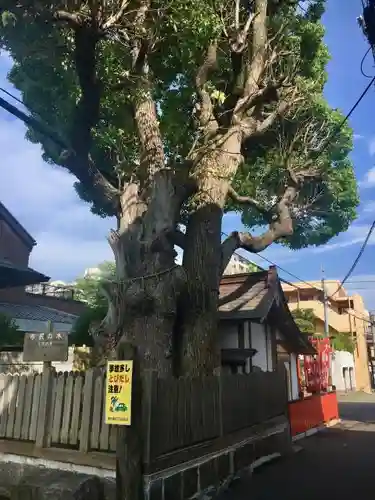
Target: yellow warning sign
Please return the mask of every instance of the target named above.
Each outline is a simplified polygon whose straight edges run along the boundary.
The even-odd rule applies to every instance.
[[[105,423],[111,425],[131,425],[131,406],[132,384],[133,361],[110,361],[107,363],[105,414]]]

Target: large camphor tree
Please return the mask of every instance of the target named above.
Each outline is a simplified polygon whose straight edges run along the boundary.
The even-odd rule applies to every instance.
[[[44,0],[2,0],[1,48],[9,52],[15,63],[8,77],[22,95],[23,101],[33,118],[58,134],[66,147],[57,144],[37,127],[29,127],[28,139],[42,145],[44,161],[64,167],[77,178],[75,187],[80,197],[91,204],[93,212],[101,216],[116,216],[118,224],[108,237],[116,261],[116,277],[103,283],[109,306],[105,323],[96,337],[113,347],[122,339],[138,347],[142,369],[153,368],[163,377],[174,373],[209,374],[220,364],[216,343],[218,296],[221,275],[234,251],[240,248],[257,253],[277,241],[294,249],[323,243],[347,228],[355,216],[358,192],[349,155],[352,137],[349,127],[338,128],[343,115],[327,106],[322,94],[329,55],[323,40],[324,30],[320,20],[324,7],[324,0],[313,0],[302,9],[292,0]],[[260,227],[254,233],[234,232],[222,242],[222,218],[229,209],[243,213],[243,221],[249,228]],[[175,263],[175,245],[184,249],[182,266]]]

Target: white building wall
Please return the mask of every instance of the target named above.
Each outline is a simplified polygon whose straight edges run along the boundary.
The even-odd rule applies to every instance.
[[[298,355],[294,354],[296,353],[291,353],[290,356],[290,368],[291,390],[291,399],[296,401],[299,397],[298,377],[297,364]]]
[[[336,386],[336,390],[342,391],[354,389],[355,390],[356,386],[354,358],[352,354],[348,352],[344,351],[335,351],[333,356],[332,363],[332,383]]]
[[[266,332],[265,326],[261,324],[248,321],[243,321],[244,335],[244,348],[252,348],[257,350],[257,352],[250,362],[249,358],[245,369],[246,374],[250,372],[250,365],[260,368],[263,371],[272,371],[274,367],[272,361],[272,344],[271,333],[270,331]],[[234,349],[239,348],[239,327],[238,323],[227,321],[223,321],[219,323],[219,344],[221,349]]]
[[[270,327],[267,327],[267,338],[266,336],[267,344],[267,363],[268,371],[272,371],[274,369],[273,364],[272,345],[272,333]]]
[[[255,323],[251,323],[251,347],[259,351],[252,357],[252,365],[258,367],[262,369],[262,371],[267,371],[268,368],[267,363],[267,346],[266,335],[264,327],[262,324]]]
[[[298,355],[294,353],[289,353],[289,361],[285,362],[285,366],[287,374],[288,392],[288,399],[291,401],[299,399],[298,375],[297,365],[298,359]],[[276,329],[276,340],[278,341],[283,340],[283,335]]]

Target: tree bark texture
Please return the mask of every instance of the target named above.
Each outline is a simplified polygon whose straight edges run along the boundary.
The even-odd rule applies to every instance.
[[[181,360],[181,372],[193,375],[211,374],[220,364],[220,354],[217,341],[218,313],[217,309],[222,266],[221,245],[221,232],[223,211],[231,178],[236,172],[242,160],[241,151],[241,131],[234,128],[232,132],[227,133],[224,139],[218,138],[218,145],[210,154],[206,154],[197,159],[193,174],[197,181],[197,193],[193,198],[192,203],[195,209],[190,216],[186,234],[187,244],[184,251],[183,265],[187,276],[187,286],[180,303],[180,317],[181,321],[179,345],[179,349]]]
[[[108,297],[109,307],[103,330],[98,339],[102,339],[104,334],[109,350],[113,351],[120,340],[132,343],[137,346],[141,369],[155,369],[163,376],[172,374],[172,335],[176,314],[176,299],[185,282],[185,275],[181,267],[174,264],[175,252],[172,244],[164,234],[170,227],[174,227],[174,215],[169,211],[157,208],[158,204],[170,204],[172,193],[168,191],[169,185],[166,177],[158,176],[158,188],[147,206],[141,200],[136,186],[129,186],[121,198],[122,214],[118,231],[112,231],[109,240],[116,260],[116,278],[112,281],[104,282],[104,291]]]

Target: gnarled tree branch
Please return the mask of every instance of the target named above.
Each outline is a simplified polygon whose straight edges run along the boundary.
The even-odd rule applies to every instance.
[[[208,46],[206,55],[202,64],[198,69],[196,76],[195,82],[197,94],[198,94],[199,102],[196,108],[196,115],[200,126],[203,132],[207,132],[218,127],[217,123],[213,114],[213,107],[210,94],[206,88],[205,89],[210,73],[216,69],[217,61],[217,42],[215,41]]]
[[[268,214],[268,210],[260,203],[256,200],[252,198],[252,197],[239,195],[234,189],[231,185],[228,189],[228,196],[236,203],[243,205],[247,205],[252,207],[256,209],[259,213],[264,214]]]
[[[242,40],[245,47],[247,45],[244,40],[247,40],[247,36],[251,25],[252,27],[252,37],[250,54],[251,54],[250,60],[245,67],[245,76],[242,97],[238,100],[233,112],[234,116],[249,108],[249,102],[252,96],[257,93],[260,87],[260,79],[265,67],[267,40],[267,0],[254,0],[254,12],[250,14],[247,22],[240,38],[246,37]]]
[[[236,250],[240,248],[244,249],[252,253],[258,253],[264,250],[274,242],[283,237],[293,234],[293,224],[290,211],[290,208],[298,193],[296,186],[288,186],[285,191],[281,199],[277,204],[275,214],[272,221],[269,225],[269,229],[259,236],[254,236],[249,233],[239,232],[233,232],[222,244],[222,271],[224,271],[229,262],[231,257]]]
[[[115,211],[118,204],[118,191],[96,166],[90,156],[90,152],[92,144],[92,131],[99,119],[100,101],[102,89],[101,84],[97,76],[96,59],[97,44],[101,36],[96,24],[86,22],[85,16],[78,13],[72,13],[60,10],[55,13],[56,20],[65,22],[73,28],[75,41],[74,54],[75,66],[81,90],[81,97],[76,106],[74,118],[69,134],[69,149],[64,150],[60,157],[61,162],[67,169],[73,173],[82,184],[90,187],[93,191],[93,198],[99,201],[103,201]]]
[[[66,22],[66,23],[75,28],[77,28],[82,25],[81,24],[82,20],[81,16],[77,13],[73,13],[66,11],[63,10],[59,10],[54,14],[54,18],[58,21]]]
[[[122,0],[121,4],[118,10],[110,16],[107,20],[103,25],[103,29],[107,29],[115,25],[119,22],[126,12],[127,8],[129,5],[129,0]]]

